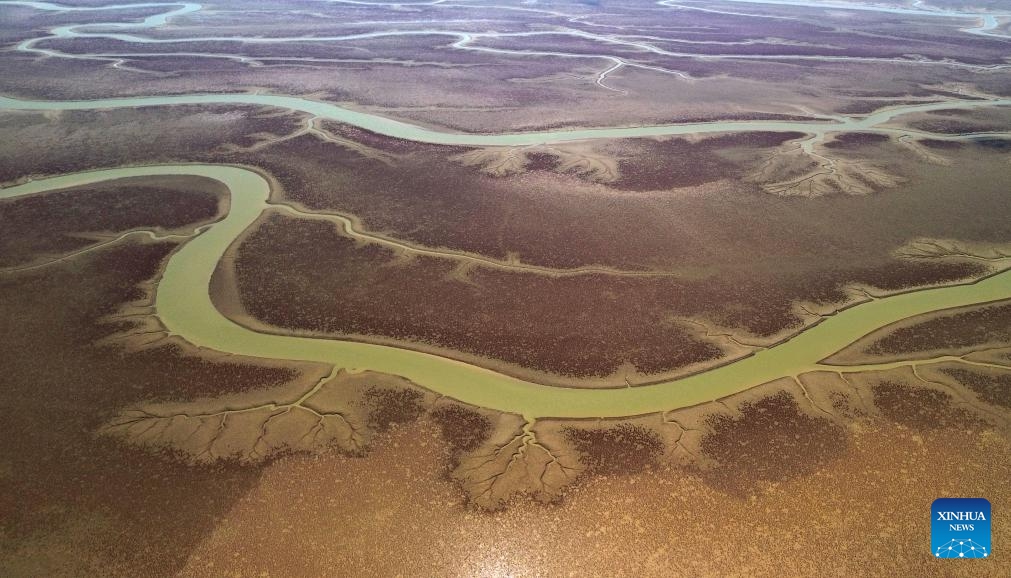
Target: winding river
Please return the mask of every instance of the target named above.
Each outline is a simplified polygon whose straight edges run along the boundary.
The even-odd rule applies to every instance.
[[[617,417],[656,412],[705,403],[779,378],[816,370],[836,370],[819,362],[872,330],[907,317],[941,309],[1011,298],[1011,268],[976,283],[916,291],[869,301],[835,314],[786,341],[735,362],[692,376],[638,387],[611,389],[577,389],[541,385],[440,356],[382,345],[259,333],[230,321],[215,308],[208,293],[211,276],[227,248],[269,205],[270,185],[259,173],[229,165],[184,164],[99,170],[37,180],[0,190],[0,200],[120,178],[162,175],[194,175],[217,179],[231,190],[231,208],[224,219],[206,228],[171,256],[157,290],[155,310],[169,332],[196,345],[241,356],[319,362],[356,370],[371,370],[399,375],[431,390],[473,405],[524,415],[529,420],[546,417]],[[913,131],[881,125],[904,113],[1011,105],[1011,99],[951,101],[886,108],[863,118],[833,117],[820,121],[737,121],[495,134],[467,134],[441,131],[309,99],[288,96],[244,93],[117,98],[83,101],[37,101],[0,97],[0,110],[84,110],[192,104],[242,104],[278,107],[346,123],[387,136],[434,144],[478,146],[522,146],[578,140],[757,131],[800,132],[819,138],[831,132],[852,131],[907,134]],[[139,23],[88,25],[121,28],[149,28],[163,25],[168,18],[200,10],[199,3],[132,5],[176,7]],[[9,2],[49,10],[106,10],[118,7],[70,8],[46,2]],[[997,23],[989,14],[973,33],[988,33]],[[984,17],[978,14],[931,11],[931,16]],[[83,35],[70,26],[53,30],[56,36]],[[790,0],[737,0],[743,2],[786,3]],[[900,9],[923,15],[924,10]],[[965,138],[940,135],[936,138]]]
[[[180,52],[70,53],[36,46],[41,42],[54,39],[101,38],[137,45],[230,42],[237,45],[287,43],[335,43],[366,39],[405,36],[446,36],[457,39],[449,46],[454,49],[523,57],[550,57],[605,60],[609,64],[596,75],[595,83],[605,89],[621,93],[626,92],[604,84],[608,75],[623,67],[639,68],[690,80],[690,74],[616,55],[507,48],[476,45],[478,40],[540,36],[568,36],[605,45],[618,45],[636,51],[680,58],[702,58],[708,60],[838,61],[892,63],[965,68],[980,71],[1007,69],[1008,64],[972,64],[948,58],[938,59],[826,55],[774,54],[710,54],[666,50],[640,37],[589,32],[571,27],[579,18],[555,11],[528,7],[490,5],[495,8],[547,14],[566,21],[545,30],[468,32],[459,30],[432,28],[405,30],[384,30],[335,36],[264,37],[260,36],[219,36],[156,38],[139,35],[135,32],[162,27],[174,18],[204,10],[201,4],[190,2],[154,2],[88,7],[77,7],[32,0],[1,0],[0,4],[25,6],[44,11],[103,11],[117,9],[162,8],[166,11],[132,22],[105,22],[63,25],[51,28],[48,35],[29,38],[17,44],[17,51],[58,58],[109,61],[113,67],[142,71],[126,65],[127,60],[148,57],[183,56],[193,58],[228,59],[259,67],[265,61],[314,63],[331,59],[288,57],[253,57],[237,54],[190,51]],[[978,26],[961,28],[963,32],[1004,40],[1010,37],[995,31],[1001,22],[997,18],[1011,18],[1011,14],[995,12],[968,12],[919,7],[893,7],[870,4],[842,2],[815,3],[796,0],[731,0],[737,2],[820,9],[870,11],[916,17],[939,17],[975,20]],[[763,14],[747,14],[681,3],[676,0],[658,0],[657,5],[667,8],[760,18],[793,18],[788,16],[771,16]],[[443,0],[433,0],[428,6],[477,8],[466,3],[452,4]],[[677,42],[687,45],[725,42],[681,39]],[[382,6],[399,6],[395,3],[349,2]],[[346,2],[350,0],[329,0],[333,2]]]
[[[290,96],[244,93],[230,94],[203,94],[168,96],[149,96],[73,101],[47,101],[23,100],[0,96],[0,109],[51,111],[72,110],[86,110],[177,105],[238,104],[261,105],[305,112],[314,116],[353,125],[378,134],[411,141],[445,145],[478,146],[524,146],[582,140],[760,131],[779,132],[802,132],[820,137],[831,132],[856,131],[904,134],[915,132],[909,129],[879,126],[898,116],[910,113],[957,109],[965,110],[997,106],[1011,106],[1011,98],[937,102],[885,108],[863,118],[839,117],[824,121],[724,121],[610,128],[598,128],[491,134],[446,132],[364,112],[347,109],[331,103]]]
[[[373,370],[403,376],[426,388],[473,405],[520,414],[530,420],[546,417],[618,417],[663,411],[708,402],[778,378],[821,369],[835,369],[818,362],[872,330],[907,317],[936,310],[1011,297],[1011,269],[972,284],[922,290],[869,301],[840,312],[783,343],[727,365],[684,378],[643,386],[613,389],[580,389],[556,387],[533,383],[465,363],[425,353],[380,345],[259,333],[243,327],[224,317],[211,302],[209,286],[215,267],[231,243],[267,208],[270,186],[261,175],[247,169],[224,165],[185,164],[108,169],[47,178],[0,190],[0,199],[122,178],[161,175],[193,175],[213,178],[225,184],[231,192],[231,207],[225,218],[207,228],[171,256],[157,290],[155,310],[169,333],[181,337],[195,345],[237,355],[286,360],[313,361],[356,370]]]

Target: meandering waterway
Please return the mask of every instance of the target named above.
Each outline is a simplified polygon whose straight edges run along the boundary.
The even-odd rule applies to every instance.
[[[702,58],[708,60],[840,61],[894,63],[965,68],[980,71],[1007,69],[1007,64],[972,64],[950,59],[934,59],[830,55],[770,54],[708,54],[663,49],[646,39],[668,41],[672,39],[614,34],[601,34],[559,25],[547,30],[508,32],[489,31],[481,32],[427,28],[407,30],[381,30],[337,36],[212,36],[160,38],[141,36],[135,32],[162,27],[172,19],[201,11],[204,6],[191,2],[153,2],[91,7],[78,7],[31,0],[4,0],[0,4],[19,5],[45,11],[110,11],[116,9],[162,8],[166,11],[132,22],[103,22],[64,25],[51,28],[48,35],[25,39],[16,46],[16,50],[56,58],[108,61],[113,67],[145,72],[125,65],[128,60],[149,57],[182,56],[193,58],[229,59],[258,67],[264,61],[312,64],[330,59],[289,57],[252,57],[240,54],[192,51],[172,52],[73,53],[39,47],[40,42],[57,39],[99,38],[140,45],[232,42],[237,45],[294,43],[337,43],[367,39],[403,36],[448,36],[456,39],[450,46],[454,49],[508,55],[516,57],[550,57],[605,60],[609,66],[596,75],[595,83],[603,88],[621,93],[626,92],[604,84],[608,75],[625,66],[691,79],[686,72],[636,61],[632,56],[509,48],[476,45],[475,41],[483,39],[520,38],[534,36],[567,36],[605,45],[616,45],[633,51],[679,58]],[[772,4],[807,8],[870,11],[918,17],[942,17],[978,21],[978,26],[961,28],[964,32],[1002,39],[1009,37],[995,31],[1000,23],[998,18],[1008,18],[1011,14],[992,12],[970,12],[917,7],[895,7],[845,2],[813,3],[796,0],[734,0],[747,3]],[[673,9],[698,10],[722,14],[770,18],[765,14],[745,14],[709,7],[705,8],[670,0],[661,0],[656,4]],[[549,14],[575,24],[578,18],[558,12],[539,9],[491,5],[496,8]],[[679,39],[680,44],[710,44],[714,42]],[[431,2],[446,7],[469,5]],[[749,44],[753,40],[739,42],[715,42],[726,44]],[[772,16],[778,18],[793,18],[788,16]]]
[[[181,164],[175,165],[118,168],[51,177],[0,190],[2,199],[127,177],[166,175],[196,175],[216,179],[229,187],[232,197],[228,215],[185,244],[170,258],[157,290],[155,309],[168,331],[196,345],[238,355],[266,358],[321,362],[357,370],[373,370],[403,376],[424,387],[474,405],[521,414],[530,419],[546,417],[615,417],[656,412],[708,402],[778,378],[830,367],[818,362],[873,330],[907,317],[946,308],[1011,298],[1011,269],[972,284],[922,290],[869,301],[838,313],[778,345],[729,364],[691,376],[638,387],[611,389],[564,388],[529,382],[469,364],[421,352],[373,344],[259,333],[230,321],[215,308],[208,293],[211,276],[227,248],[269,205],[270,185],[258,172],[227,165]],[[0,97],[0,110],[85,110],[194,104],[260,105],[293,110],[353,125],[389,137],[436,144],[475,146],[522,146],[579,140],[758,131],[799,132],[818,138],[833,132],[858,131],[908,135],[910,130],[881,126],[901,114],[944,109],[966,109],[1011,105],[1011,99],[950,101],[891,107],[861,118],[841,116],[809,121],[734,121],[492,134],[470,134],[442,131],[305,98],[264,94],[238,93],[116,98],[82,101],[37,101]],[[108,10],[128,7],[173,7],[138,23],[110,23],[86,25],[124,29],[152,28],[163,25],[169,18],[201,10],[199,3],[152,3],[90,8],[72,8],[41,2],[12,2],[48,10]],[[978,14],[983,24],[969,32],[986,34],[996,26],[995,16]],[[52,30],[56,37],[84,36],[73,25]],[[930,15],[969,18],[973,13],[932,11]],[[925,9],[887,9],[898,13],[924,15]],[[782,4],[789,0],[740,0]],[[966,136],[936,135],[947,140]],[[807,3],[788,2],[796,5],[826,7]],[[117,33],[102,33],[113,39]]]
[[[874,300],[846,309],[780,344],[724,366],[684,378],[630,388],[606,389],[565,388],[533,383],[465,363],[425,353],[381,345],[260,333],[247,329],[224,317],[211,302],[209,286],[214,270],[227,248],[268,206],[270,186],[262,176],[250,170],[226,165],[185,164],[108,169],[47,178],[0,190],[0,198],[9,198],[121,178],[162,175],[195,175],[215,179],[227,185],[232,196],[228,215],[188,242],[170,257],[156,292],[155,311],[169,332],[199,346],[237,355],[286,360],[314,361],[355,370],[372,370],[399,375],[435,392],[478,406],[521,414],[528,419],[548,417],[616,417],[656,412],[699,404],[733,394],[775,379],[827,368],[818,362],[875,329],[907,317],[941,309],[1011,298],[1011,269],[972,284],[921,290]]]
[[[606,128],[570,129],[494,134],[446,132],[364,112],[347,109],[331,103],[290,96],[244,93],[230,94],[204,94],[169,96],[149,96],[73,101],[41,101],[0,97],[0,109],[55,111],[62,110],[87,110],[178,105],[243,104],[267,106],[299,111],[321,118],[347,123],[385,136],[425,143],[470,146],[524,146],[581,140],[626,138],[714,133],[733,133],[757,131],[784,132],[799,132],[821,136],[830,132],[856,131],[904,134],[912,132],[906,129],[879,126],[898,116],[910,113],[957,109],[965,110],[996,106],[1011,106],[1011,98],[982,100],[946,101],[885,108],[863,118],[840,117],[824,121],[726,121]]]

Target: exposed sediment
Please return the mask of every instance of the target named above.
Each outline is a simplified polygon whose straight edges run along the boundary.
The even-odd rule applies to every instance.
[[[770,382],[708,404],[636,417],[601,420],[527,419],[517,415],[476,408],[433,394],[399,378],[371,373],[330,372],[313,383],[190,402],[144,404],[126,410],[103,427],[101,432],[150,449],[171,452],[195,463],[229,459],[254,464],[289,454],[339,452],[352,457],[369,453],[386,427],[422,419],[437,424],[449,449],[446,471],[472,507],[495,511],[525,497],[542,502],[558,502],[579,483],[597,476],[626,475],[647,469],[674,466],[696,473],[715,487],[736,494],[748,494],[756,484],[774,483],[809,475],[846,452],[852,432],[889,422],[915,430],[958,429],[988,430],[1006,438],[1011,435],[1010,367],[982,367],[948,362],[912,362],[889,369],[865,371],[858,367],[811,372]]]

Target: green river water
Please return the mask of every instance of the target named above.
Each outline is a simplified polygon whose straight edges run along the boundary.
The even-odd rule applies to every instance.
[[[228,246],[265,210],[270,191],[269,183],[256,172],[228,165],[185,164],[121,168],[86,172],[38,180],[0,190],[0,198],[9,198],[120,178],[159,175],[197,175],[222,181],[231,190],[231,207],[226,217],[183,245],[170,259],[157,289],[156,313],[169,331],[198,346],[234,354],[264,358],[321,362],[355,370],[371,370],[403,376],[426,388],[470,404],[523,415],[529,419],[548,417],[615,417],[642,414],[695,405],[717,399],[778,378],[826,368],[817,362],[875,329],[907,317],[936,310],[1011,297],[1011,269],[976,283],[917,291],[871,301],[846,309],[776,346],[724,366],[679,379],[629,388],[603,389],[564,388],[533,383],[465,363],[424,353],[382,345],[258,333],[230,321],[215,308],[208,293],[211,276]]]
[[[477,406],[521,414],[530,419],[545,417],[616,417],[656,412],[708,402],[778,378],[826,368],[818,362],[873,330],[907,317],[941,309],[1011,297],[1011,269],[973,284],[923,290],[883,298],[846,309],[782,343],[735,362],[699,374],[655,384],[619,389],[580,389],[549,386],[528,382],[472,365],[429,354],[381,345],[258,333],[230,321],[215,308],[209,296],[209,284],[216,265],[228,247],[266,209],[270,184],[256,172],[234,166],[188,164],[108,169],[54,177],[0,190],[1,199],[120,178],[154,175],[197,175],[219,180],[229,187],[232,197],[229,215],[186,243],[170,259],[157,289],[156,312],[168,330],[196,345],[238,355],[278,359],[313,361],[359,370],[373,370],[403,376],[428,389]],[[600,138],[618,138],[754,131],[801,132],[818,139],[829,132],[862,131],[903,134],[909,130],[881,126],[898,115],[915,112],[1011,105],[1011,99],[949,101],[885,108],[865,117],[836,117],[819,121],[737,121],[545,131],[503,134],[469,134],[441,131],[309,99],[275,95],[244,93],[133,97],[82,101],[37,101],[0,97],[0,110],[83,110],[191,104],[241,104],[280,107],[350,124],[384,135],[426,143],[475,146],[517,146]],[[104,36],[142,44],[159,40],[118,34],[118,30],[139,30],[163,26],[170,18],[202,10],[196,3],[145,3],[132,6],[164,7],[166,11],[135,22],[91,23],[87,27],[111,29],[101,33],[81,32],[75,24],[52,29],[51,37]],[[978,19],[981,24],[965,31],[990,36],[998,23],[993,15],[844,5],[853,9]],[[12,3],[50,11],[111,10],[122,6],[72,7],[26,0]],[[746,2],[823,6],[798,0],[737,0]],[[60,56],[33,47],[36,38],[20,43],[18,50]],[[936,134],[936,138],[963,138]]]

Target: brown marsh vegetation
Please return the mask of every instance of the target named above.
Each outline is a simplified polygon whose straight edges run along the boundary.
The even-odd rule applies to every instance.
[[[296,117],[270,111],[262,115],[257,107],[192,106],[121,109],[102,111],[66,111],[51,114],[31,112],[2,112],[0,130],[0,182],[15,182],[34,177],[129,165],[210,160],[218,148],[227,145],[249,146],[258,142],[256,136],[263,133],[284,134],[296,130],[300,123]]]
[[[338,234],[330,223],[271,216],[240,247],[235,263],[238,297],[251,318],[281,329],[399,343],[409,347],[434,348],[443,354],[456,357],[458,352],[506,362],[510,372],[536,371],[571,378],[605,378],[624,368],[620,377],[639,379],[636,374],[658,374],[721,357],[721,349],[692,336],[698,331],[672,319],[667,296],[679,290],[679,282],[589,275],[553,278],[533,273],[512,273],[481,268],[458,272],[459,263],[430,257],[403,258],[386,247],[359,244]]]
[[[917,357],[921,358],[948,354],[961,355],[977,350],[999,348],[1004,344],[1011,343],[1011,304],[1004,302],[939,311],[907,319],[874,331],[831,358],[838,363],[858,363],[862,360]]]
[[[0,364],[3,370],[0,434],[11,450],[0,456],[0,565],[11,575],[310,573],[472,575],[558,573],[728,575],[969,575],[981,567],[941,567],[920,552],[928,539],[922,515],[934,497],[959,493],[988,496],[999,511],[1009,508],[1008,354],[1004,303],[956,312],[906,325],[876,342],[899,357],[956,346],[963,361],[913,363],[885,372],[821,372],[785,379],[703,406],[620,420],[533,420],[460,405],[392,376],[214,355],[165,336],[150,313],[151,288],[175,242],[130,238],[34,271],[0,272]],[[365,230],[410,244],[470,254],[437,259],[352,240],[329,223],[276,216],[262,222],[238,250],[239,293],[262,322],[436,344],[578,375],[664,371],[726,353],[725,328],[773,339],[850,300],[849,284],[885,291],[969,278],[989,271],[984,261],[944,252],[896,256],[915,239],[953,239],[984,247],[1008,240],[1007,139],[901,141],[868,134],[834,136],[813,148],[823,159],[792,153],[802,135],[767,134],[577,143],[519,151],[481,151],[403,143],[330,122],[298,137],[310,119],[251,107],[194,106],[100,112],[2,113],[0,182],[122,164],[201,161],[252,164],[277,177],[277,201],[352,215]],[[710,11],[637,2],[553,3],[554,13],[531,6],[400,5],[394,22],[387,6],[293,1],[273,6],[221,0],[211,10],[144,33],[163,38],[227,35],[335,35],[369,31],[375,24],[506,32],[566,28],[652,36],[663,50],[734,59],[660,55],[615,43],[551,36],[481,39],[474,46],[569,51],[571,56],[507,55],[450,48],[453,37],[422,35],[324,43],[180,43],[143,48],[243,53],[256,63],[188,55],[126,56],[122,65],[0,51],[0,93],[47,98],[258,90],[314,96],[428,124],[481,131],[735,118],[792,118],[835,112],[862,114],[896,103],[1009,93],[1006,72],[962,66],[1004,64],[1007,42],[960,32],[966,21],[807,8],[713,3]],[[197,179],[148,180],[0,203],[7,238],[0,244],[0,263],[23,263],[81,248],[78,233],[111,234],[135,227],[189,228],[218,214],[221,190]],[[7,48],[52,26],[103,20],[104,11],[44,13],[4,4],[0,40]],[[984,114],[934,113],[909,125],[940,132],[1006,129],[1006,110]],[[104,38],[47,43],[72,52],[136,49]],[[827,165],[836,171],[801,199],[781,194]],[[795,60],[814,55],[952,60],[942,65],[858,60]],[[601,79],[613,60],[580,57],[593,51],[668,70],[622,67]],[[116,10],[120,19],[149,16],[149,7]],[[563,270],[590,265],[608,272],[568,276]],[[1011,540],[1011,526],[996,524],[995,540]],[[476,258],[496,260],[496,265],[462,266]],[[524,263],[557,271],[518,271]]]
[[[0,362],[5,392],[0,401],[5,418],[0,428],[7,450],[0,461],[0,564],[9,575],[170,574],[182,566],[188,553],[228,510],[235,497],[253,486],[258,471],[223,463],[194,468],[165,454],[142,452],[109,439],[96,437],[94,432],[119,409],[142,400],[217,396],[230,391],[275,387],[298,377],[298,372],[276,364],[207,358],[168,342],[137,352],[106,340],[135,326],[125,318],[115,318],[121,307],[148,297],[137,285],[157,275],[174,242],[138,243],[126,241],[37,271],[0,274]]]
[[[831,420],[801,410],[798,400],[788,392],[784,391],[752,401],[747,401],[738,406],[739,415],[714,414],[708,418],[707,424],[710,431],[701,440],[700,451],[717,464],[705,473],[711,484],[733,493],[747,494],[757,482],[777,482],[793,478],[806,476],[845,453],[847,442],[845,429]]]
[[[932,351],[956,351],[990,344],[1011,342],[1011,304],[1001,303],[965,309],[950,313],[944,312],[929,316],[914,324],[907,323],[891,331],[880,331],[878,335],[885,334],[878,340],[873,342],[866,350],[869,354],[907,354],[911,352]]]
[[[140,30],[104,29],[162,40],[140,44],[98,36],[45,40],[47,29],[70,23],[87,24],[111,17],[124,24],[153,13],[151,8],[64,12],[34,10],[19,6],[0,6],[8,26],[1,38],[0,61],[7,72],[0,81],[2,93],[51,98],[93,98],[124,95],[265,90],[285,94],[316,95],[428,124],[469,131],[518,130],[552,126],[623,125],[737,117],[867,111],[868,102],[880,107],[925,95],[1007,93],[1006,72],[993,66],[1005,64],[1006,42],[961,31],[967,20],[800,7],[733,4],[708,8],[635,2],[559,3],[549,8],[442,4],[403,6],[301,2],[274,4],[221,0],[210,10],[173,18],[170,26]],[[38,38],[37,46],[76,55],[113,54],[102,61],[39,56],[10,49],[26,38]],[[599,76],[618,59],[626,64],[598,84]],[[608,122],[602,124],[599,110],[608,110]],[[284,42],[265,42],[277,36],[288,37]],[[412,34],[376,36],[375,32]],[[94,35],[101,28],[84,28]]]
[[[229,567],[268,567],[289,555],[288,549],[266,561],[247,542],[257,528],[273,528],[258,538],[270,545],[287,524],[298,519],[304,534],[343,535],[320,516],[321,504],[341,504],[341,528],[354,521],[359,540],[379,531],[405,559],[431,538],[431,532],[399,533],[404,526],[451,521],[464,531],[457,543],[497,536],[501,548],[503,527],[545,528],[562,522],[593,544],[614,532],[654,532],[667,528],[657,547],[667,542],[671,527],[707,528],[703,513],[718,504],[746,524],[756,507],[775,510],[762,534],[797,523],[804,516],[821,516],[825,507],[889,509],[901,513],[890,485],[902,485],[901,500],[926,503],[955,484],[964,487],[965,470],[1008,471],[1000,408],[1006,406],[1006,373],[959,372],[957,367],[941,368],[952,382],[934,381],[933,373],[898,371],[775,383],[704,406],[627,420],[524,423],[522,419],[442,400],[389,376],[332,374],[319,367],[286,367],[268,362],[207,356],[171,340],[138,349],[108,338],[131,331],[133,324],[119,313],[138,309],[150,296],[142,284],[156,275],[174,244],[124,242],[53,266],[47,273],[25,272],[0,276],[5,332],[1,351],[12,396],[4,397],[4,437],[18,450],[3,459],[4,565],[18,573],[137,573],[155,565],[169,572],[205,573],[211,560]],[[305,405],[321,413],[335,407],[363,442],[354,452],[343,446],[339,434],[312,437],[313,445],[299,446],[315,422],[285,424],[279,406],[248,423],[231,420],[207,459],[198,459],[154,421],[115,436],[98,435],[141,410],[241,408],[252,400],[280,399],[277,392],[302,393],[325,378],[333,381]],[[992,449],[988,463],[955,458],[941,470],[930,456],[963,436]],[[346,548],[327,548],[328,555],[301,543],[293,548],[311,564],[334,557],[353,567],[373,559],[346,559]],[[434,567],[485,567],[482,561],[439,556],[425,559]],[[835,538],[829,523],[799,539],[812,546]],[[566,531],[549,540],[526,540],[525,556],[569,538]],[[979,489],[999,505],[1009,498],[981,474]],[[855,484],[879,489],[872,504],[846,491]],[[887,529],[895,537],[912,535],[902,514]],[[228,450],[245,438],[250,443],[246,460]],[[508,510],[482,515],[459,505],[462,499],[479,509]],[[533,509],[524,496],[561,505]],[[274,488],[276,472],[284,472],[284,496]],[[726,538],[742,546],[754,533]],[[984,406],[959,402],[975,394]],[[854,418],[838,407],[863,408]],[[681,523],[671,525],[672,500]],[[634,514],[640,506],[654,511],[652,516]],[[240,555],[222,559],[220,547]],[[20,355],[26,346],[43,357]],[[798,568],[822,567],[800,560]],[[268,513],[272,524],[255,522]]]
[[[902,115],[894,119],[891,124],[901,125],[921,131],[942,134],[958,134],[996,132],[1006,132],[1011,131],[1011,107],[1004,106],[978,110],[945,109],[924,113]]]
[[[176,176],[155,178],[125,179],[13,199],[0,200],[0,220],[4,225],[0,230],[0,267],[20,265],[40,256],[59,254],[81,249],[117,237],[120,232],[141,229],[185,233],[184,226],[211,220],[222,212],[221,206],[227,199],[227,188],[216,181],[197,177]]]
[[[839,286],[806,284],[793,298],[776,293],[777,287],[754,283],[728,287],[713,279],[684,280],[676,276],[627,276],[599,273],[553,276],[536,271],[503,270],[453,258],[415,256],[373,243],[363,244],[340,233],[333,223],[274,215],[266,218],[241,244],[234,262],[237,295],[224,286],[214,296],[221,302],[240,302],[253,323],[265,323],[268,329],[332,335],[435,351],[522,375],[531,370],[540,380],[572,382],[572,378],[607,378],[608,383],[640,382],[742,352],[738,344],[715,337],[706,338],[710,328],[701,329],[693,319],[766,337],[800,325],[794,299],[832,304],[847,300]],[[986,271],[979,265],[968,262],[899,263],[893,266],[863,269],[860,280],[887,291],[934,282],[940,276],[962,277]]]
[[[676,138],[665,143],[644,139],[594,145],[559,145],[540,152],[536,166],[517,161],[518,170],[496,178],[474,167],[445,162],[460,152],[420,144],[413,153],[394,158],[370,158],[305,135],[236,159],[263,167],[278,178],[286,198],[314,210],[332,210],[358,217],[366,228],[429,247],[443,247],[501,258],[513,253],[527,263],[557,267],[605,265],[626,269],[727,268],[760,277],[772,253],[794,273],[806,269],[823,273],[824,264],[844,252],[852,262],[890,262],[889,251],[914,236],[1001,240],[1005,237],[995,218],[1006,213],[999,191],[1002,180],[996,173],[997,153],[952,151],[949,166],[927,166],[903,145],[879,142],[835,152],[843,161],[882,164],[905,181],[872,198],[851,199],[838,195],[794,202],[759,195],[758,184],[740,181],[766,159],[781,153],[772,143],[749,145],[746,137],[706,139],[692,146]],[[993,221],[955,218],[982,208],[996,212]],[[900,217],[912,211],[926,218],[914,222]],[[848,223],[846,228],[828,226],[825,219]],[[968,178],[977,185],[967,190],[962,185]],[[888,218],[868,219],[870,213]]]
[[[502,262],[559,269],[598,267],[631,273],[664,273],[667,277],[580,276],[550,279],[480,267],[460,271],[458,259],[439,259],[422,278],[406,279],[420,262],[399,262],[372,272],[370,266],[393,258],[375,248],[341,248],[341,255],[373,252],[359,267],[359,274],[384,279],[383,293],[412,287],[427,296],[446,290],[475,303],[471,311],[496,316],[472,281],[503,291],[500,313],[546,291],[557,310],[585,316],[579,302],[594,303],[619,323],[594,329],[603,343],[618,333],[627,350],[602,361],[595,354],[577,351],[589,338],[568,339],[573,353],[562,363],[546,359],[536,338],[506,356],[514,363],[538,365],[577,375],[608,375],[627,361],[653,375],[718,357],[732,344],[723,339],[714,344],[698,340],[708,329],[670,322],[670,318],[691,318],[746,335],[776,339],[813,318],[797,308],[798,300],[821,312],[853,298],[843,287],[854,282],[886,291],[961,279],[986,272],[984,264],[955,258],[895,260],[894,249],[917,237],[968,239],[983,243],[1007,238],[1008,209],[996,164],[1001,152],[971,144],[939,152],[949,164],[926,164],[905,146],[891,141],[837,138],[848,145],[831,153],[844,161],[883,160],[907,182],[863,198],[835,195],[806,199],[778,198],[737,177],[793,144],[794,135],[748,134],[698,139],[642,139],[545,147],[517,171],[496,177],[456,159],[468,149],[411,144],[352,129],[333,135],[342,142],[325,142],[313,133],[286,138],[305,127],[305,117],[246,107],[213,106],[63,113],[59,115],[9,114],[8,134],[35,135],[3,156],[7,178],[108,166],[114,162],[221,161],[261,166],[276,178],[283,193],[276,200],[295,201],[314,210],[334,210],[357,218],[360,228],[418,246],[462,252]],[[374,339],[406,339],[393,315],[343,326],[344,307],[321,307],[339,283],[351,289],[342,300],[376,300],[354,275],[324,277],[316,270],[318,285],[288,286],[302,306],[303,327],[277,315],[260,321],[306,330],[367,333]],[[487,355],[502,349],[455,329],[433,329],[448,320],[423,322],[407,339]],[[276,240],[259,235],[265,260],[276,258],[284,237],[301,234],[275,226]],[[300,274],[308,276],[317,248],[303,238],[306,266]],[[342,244],[333,227],[322,227],[320,237]],[[560,323],[558,337],[575,328],[569,320]],[[515,329],[533,318],[515,318],[508,323]],[[430,321],[440,306],[426,305]],[[412,308],[423,301],[400,299]],[[634,307],[637,299],[657,306]],[[966,177],[977,185],[963,189]],[[614,168],[609,177],[597,168]]]
[[[1011,407],[1011,371],[1000,372],[989,370],[968,369],[959,367],[952,367],[941,370],[957,382],[962,384],[973,392],[983,401],[989,404],[1007,409]]]

